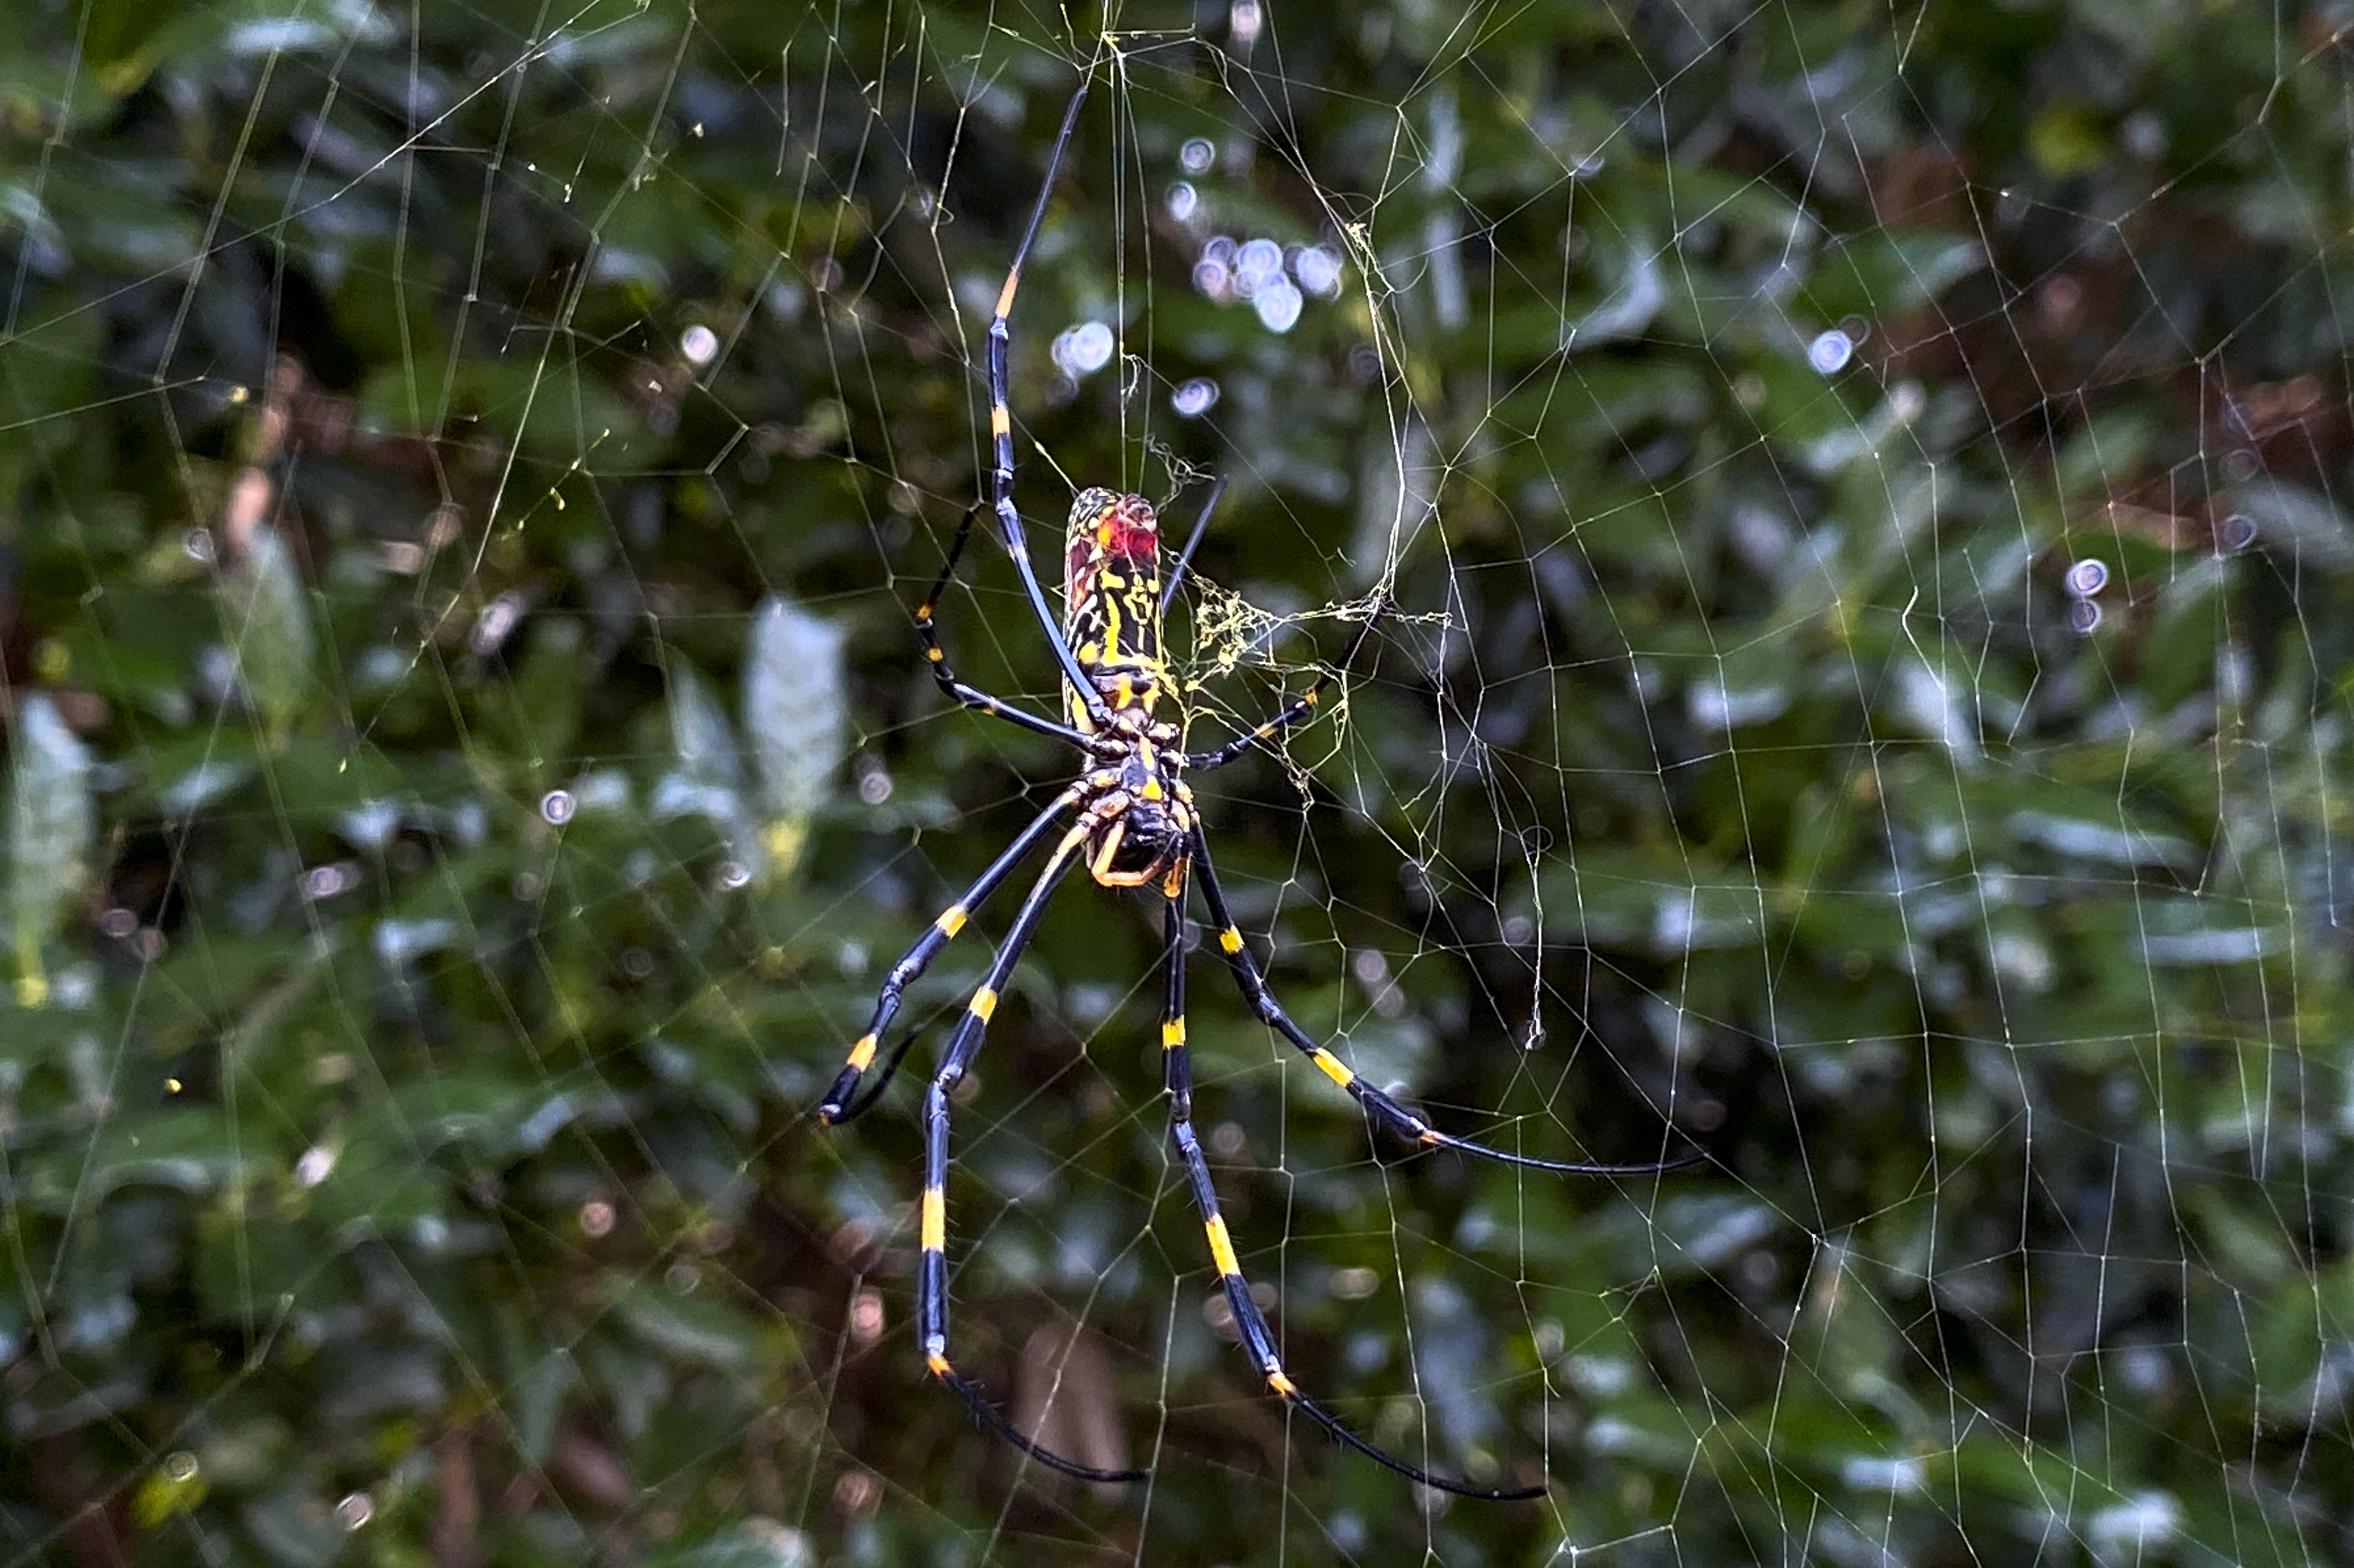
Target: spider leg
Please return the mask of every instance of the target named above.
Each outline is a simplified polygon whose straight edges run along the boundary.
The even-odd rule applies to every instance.
[[[868,1027],[849,1051],[845,1065],[816,1108],[820,1120],[831,1125],[843,1124],[864,1113],[879,1099],[914,1037],[912,1033],[893,1048],[874,1085],[853,1099],[861,1079],[875,1060],[878,1040],[896,1012],[905,989],[921,976],[980,905],[1045,833],[1059,815],[1071,808],[1085,791],[1076,784],[1066,789],[1026,826],[956,901],[944,909],[920,938],[895,963],[882,985]]]
[[[1070,726],[1030,714],[960,681],[950,667],[938,634],[933,613],[951,578],[981,508],[978,504],[966,512],[959,525],[939,573],[912,619],[935,680],[947,694],[960,705],[1091,751],[1094,747],[1088,736]]]
[[[1271,994],[1234,920],[1210,862],[1206,837],[1197,821],[1193,833],[1192,856],[1193,868],[1217,928],[1217,940],[1236,987],[1258,1016],[1308,1057],[1318,1069],[1357,1100],[1371,1120],[1395,1137],[1424,1147],[1450,1149],[1500,1163],[1573,1175],[1623,1176],[1652,1175],[1701,1162],[1706,1156],[1697,1153],[1671,1160],[1630,1164],[1556,1161],[1513,1152],[1440,1131],[1384,1092],[1369,1085],[1331,1052],[1310,1037],[1288,1015]]]
[[[1522,1500],[1544,1496],[1544,1486],[1494,1489],[1434,1474],[1393,1455],[1363,1437],[1299,1389],[1286,1372],[1267,1319],[1250,1293],[1216,1196],[1208,1164],[1193,1125],[1190,1057],[1183,1016],[1183,919],[1181,898],[1165,903],[1163,963],[1168,994],[1161,1028],[1165,1086],[1170,1098],[1170,1136],[1182,1162],[1225,1298],[1246,1350],[1271,1393],[1325,1429],[1335,1440],[1420,1485],[1469,1498],[1496,1500]]]
[[[1203,505],[1194,526],[1182,549],[1175,557],[1162,590],[1159,607],[1164,618],[1181,586],[1189,567],[1191,559],[1205,532],[1212,515],[1228,482],[1227,475],[1221,474],[1215,479],[1209,495]]]
[[[1014,470],[1010,407],[1009,318],[1024,263],[1036,237],[1089,85],[1084,79],[1068,104],[1049,156],[1044,180],[1008,270],[988,329],[984,354],[991,445],[989,501],[1034,612],[1055,654],[1062,672],[1077,694],[1089,717],[1100,727],[1111,726],[1111,711],[1062,635],[1031,562],[1023,524],[1013,500]]]
[[[1143,1479],[1145,1471],[1101,1469],[1062,1457],[1021,1432],[990,1403],[978,1385],[955,1370],[948,1356],[949,1295],[946,1255],[946,1182],[949,1156],[949,1096],[969,1068],[1008,975],[1030,939],[1049,895],[1073,865],[1091,824],[1086,819],[1065,834],[1029,891],[984,980],[952,1030],[939,1065],[926,1091],[922,1118],[926,1157],[925,1186],[922,1192],[917,1322],[928,1371],[959,1396],[982,1425],[1039,1463],[1080,1480],[1118,1483]]]
[[[1290,727],[1310,714],[1336,673],[1352,663],[1380,617],[1389,609],[1391,601],[1385,594],[1376,599],[1369,614],[1346,645],[1337,664],[1322,669],[1310,685],[1260,725],[1202,755],[1186,757],[1183,766],[1193,770],[1214,769],[1233,761],[1257,743]]]

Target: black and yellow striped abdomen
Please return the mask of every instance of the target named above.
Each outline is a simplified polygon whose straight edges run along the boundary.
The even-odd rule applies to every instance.
[[[1155,511],[1143,497],[1098,487],[1083,490],[1075,499],[1066,530],[1066,640],[1106,703],[1114,710],[1135,709],[1149,714],[1167,683],[1162,656],[1160,551]],[[1070,693],[1066,707],[1075,728],[1094,728],[1080,695]]]

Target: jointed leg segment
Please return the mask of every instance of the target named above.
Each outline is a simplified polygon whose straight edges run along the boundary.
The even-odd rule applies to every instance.
[[[1196,519],[1194,526],[1167,572],[1159,604],[1161,612],[1165,617],[1190,568],[1190,563],[1228,482],[1227,475],[1220,474],[1215,479]]]
[[[1515,1166],[1575,1175],[1649,1175],[1696,1162],[1700,1156],[1680,1160],[1629,1165],[1558,1161],[1508,1151],[1440,1131],[1381,1090],[1367,1084],[1336,1056],[1311,1038],[1290,1018],[1270,992],[1233,918],[1210,861],[1206,839],[1197,824],[1193,839],[1193,870],[1217,928],[1217,941],[1237,989],[1259,1017],[1309,1058],[1318,1069],[1357,1100],[1374,1124],[1402,1139],[1425,1147],[1452,1149],[1469,1155]]]
[[[949,1296],[946,1257],[946,1182],[949,1161],[949,1097],[976,1054],[1003,985],[1031,938],[1049,895],[1073,864],[1088,830],[1085,821],[1066,832],[1026,896],[983,980],[950,1033],[939,1065],[926,1090],[922,1116],[926,1161],[921,1209],[917,1311],[917,1328],[928,1371],[961,1398],[979,1422],[1038,1462],[1081,1480],[1122,1483],[1143,1478],[1142,1471],[1100,1469],[1069,1460],[1038,1444],[1012,1425],[972,1382],[955,1370],[948,1356]]]
[[[1068,726],[1031,714],[960,681],[952,671],[939,640],[934,616],[942,596],[954,573],[981,507],[969,508],[960,521],[938,577],[912,619],[936,683],[957,703],[1086,749],[1091,749],[1090,738]]]
[[[1298,1388],[1286,1371],[1268,1323],[1251,1294],[1214,1191],[1210,1170],[1192,1122],[1190,1056],[1183,1017],[1183,918],[1180,900],[1171,898],[1165,906],[1163,963],[1168,991],[1162,1026],[1164,1084],[1170,1097],[1170,1136],[1185,1171],[1221,1286],[1245,1349],[1269,1390],[1326,1430],[1336,1440],[1395,1472],[1426,1486],[1468,1497],[1496,1500],[1519,1500],[1543,1496],[1545,1488],[1490,1489],[1433,1474],[1375,1446]]]
[[[1014,470],[1010,405],[1009,320],[1023,265],[1037,234],[1089,86],[1084,79],[1068,104],[1048,160],[1045,178],[1006,276],[987,334],[984,351],[991,432],[990,503],[996,516],[1003,543],[1013,558],[1028,599],[1064,673],[1098,726],[1110,727],[1110,711],[1061,634],[1029,557],[1023,527],[1013,499]]]
[[[1293,726],[1310,714],[1338,671],[1351,666],[1375,623],[1390,606],[1386,597],[1377,599],[1344,649],[1337,663],[1320,672],[1310,686],[1259,726],[1203,754],[1187,757],[1185,767],[1194,770],[1213,769],[1228,764],[1257,743]]]
[[[854,1097],[862,1077],[875,1060],[878,1041],[898,1009],[905,989],[918,978],[962,927],[970,915],[1002,881],[1053,825],[1082,796],[1083,789],[1076,784],[1065,789],[1019,833],[956,902],[945,908],[923,935],[894,965],[883,983],[867,1029],[851,1048],[844,1066],[816,1109],[821,1120],[833,1125],[852,1120],[872,1107],[887,1085],[913,1036],[903,1039],[885,1060],[883,1071],[864,1094]]]

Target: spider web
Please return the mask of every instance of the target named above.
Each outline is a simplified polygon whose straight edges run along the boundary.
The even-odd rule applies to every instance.
[[[2354,1563],[2346,785],[2349,660],[2348,95],[2343,8],[1323,6],[424,5],[242,0],[179,9],[27,5],[0,24],[9,1022],[0,1039],[0,1342],[7,1563]],[[891,963],[1070,776],[1066,750],[941,699],[907,629],[986,461],[981,339],[1070,91],[1092,83],[1013,312],[1017,491],[1048,583],[1071,490],[1112,483],[1151,497],[1173,547],[1225,479],[1169,630],[1197,750],[1269,714],[1394,601],[1312,723],[1194,785],[1237,921],[1293,1017],[1446,1129],[1548,1160],[1706,1160],[1662,1175],[1575,1179],[1394,1148],[1235,994],[1212,944],[1187,965],[1197,1117],[1240,1256],[1300,1388],[1409,1464],[1546,1498],[1500,1505],[1424,1493],[1287,1417],[1243,1358],[1165,1129],[1155,906],[1076,879],[1055,895],[956,1101],[949,1225],[955,1354],[1023,1429],[1083,1463],[1151,1467],[1149,1486],[1091,1489],[1023,1463],[926,1380],[913,1334],[918,1083],[1034,874],[1018,872],[909,993],[910,1073],[846,1128],[811,1117]],[[962,677],[1038,715],[1062,708],[1047,649],[1001,548],[977,540],[938,619]]]

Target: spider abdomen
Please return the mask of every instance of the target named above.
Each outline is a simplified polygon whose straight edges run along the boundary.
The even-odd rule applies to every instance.
[[[1143,496],[1092,486],[1075,497],[1066,531],[1066,640],[1105,704],[1113,710],[1134,709],[1149,715],[1165,683],[1161,654],[1161,576],[1156,514]],[[1070,693],[1068,710],[1075,726],[1087,731],[1093,726],[1083,697]]]

